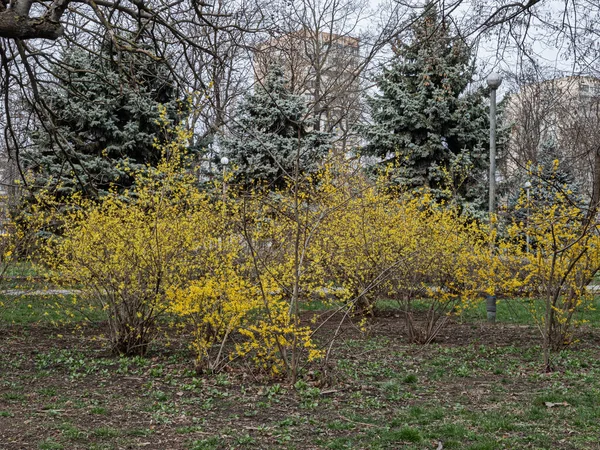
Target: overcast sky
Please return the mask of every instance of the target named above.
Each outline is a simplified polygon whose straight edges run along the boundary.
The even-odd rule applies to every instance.
[[[474,33],[469,35],[470,40],[476,44],[479,82],[483,82],[486,76],[493,70],[505,74],[506,80],[500,90],[500,94],[514,87],[514,78],[527,69],[534,63],[543,69],[538,76],[544,78],[575,74],[600,75],[598,60],[600,37],[600,0],[543,0],[532,9],[533,14],[521,16],[520,20],[513,20],[510,25],[506,24],[487,31],[483,34]],[[507,4],[508,0],[439,0],[440,8],[452,9],[451,18],[462,32],[472,30],[476,21],[486,17],[494,11],[500,3]],[[378,4],[377,0],[369,0],[373,8]],[[414,0],[412,4],[423,4],[425,0]],[[406,4],[412,0],[402,0]]]

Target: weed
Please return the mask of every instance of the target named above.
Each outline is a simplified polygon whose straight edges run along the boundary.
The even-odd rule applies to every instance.
[[[403,382],[407,384],[413,384],[417,383],[418,379],[418,377],[414,374],[408,374],[408,375],[404,377]]]
[[[97,437],[100,438],[111,438],[116,437],[120,435],[120,431],[118,429],[109,427],[101,427],[93,430],[92,429],[92,434]]]
[[[57,395],[57,391],[56,388],[52,387],[47,387],[40,389],[38,392],[40,395],[49,397],[53,397]]]
[[[212,437],[200,440],[194,441],[189,450],[214,450],[219,449],[220,439],[217,435]]]
[[[62,433],[63,437],[68,440],[80,440],[87,439],[88,433],[84,431],[79,429],[73,425],[69,423],[63,423],[60,428]]]
[[[64,446],[53,439],[49,438],[38,444],[38,448],[41,450],[63,450]]]

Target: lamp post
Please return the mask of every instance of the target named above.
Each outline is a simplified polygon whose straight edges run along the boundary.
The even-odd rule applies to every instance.
[[[489,182],[489,209],[490,222],[492,223],[495,210],[496,181],[495,177],[496,173],[496,91],[503,81],[499,74],[492,72],[487,78],[487,83],[490,89],[490,159]],[[496,299],[495,295],[489,295],[486,300],[487,321],[491,322],[495,322],[496,316]]]
[[[220,161],[222,165],[222,178],[223,176],[222,183],[223,183],[222,188],[222,192],[223,202],[225,202],[226,198],[226,192],[227,188],[226,183],[226,170],[227,166],[229,163],[229,159],[225,156],[223,156],[220,160]]]
[[[489,209],[490,217],[495,211],[495,198],[496,182],[495,178],[496,168],[496,91],[503,81],[499,74],[492,72],[487,79],[487,83],[490,89],[490,160],[489,183]]]
[[[526,190],[527,206],[526,227],[526,253],[528,254],[530,251],[530,238],[529,234],[528,229],[529,224],[528,224],[530,212],[530,189],[532,185],[530,181],[527,181],[524,185],[524,186]]]

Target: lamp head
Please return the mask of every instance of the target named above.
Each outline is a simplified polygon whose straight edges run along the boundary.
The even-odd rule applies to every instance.
[[[502,78],[498,73],[494,72],[492,72],[487,78],[487,83],[490,88],[494,90],[498,88],[501,84],[502,82]]]
[[[229,159],[227,157],[223,156],[220,160],[221,164],[225,166],[229,164]]]

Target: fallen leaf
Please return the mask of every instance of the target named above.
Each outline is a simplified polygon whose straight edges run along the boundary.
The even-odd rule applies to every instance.
[[[334,389],[327,389],[329,390],[325,390],[321,391],[321,395],[324,395],[322,396],[333,394],[339,392],[338,390]]]
[[[555,403],[553,402],[546,402],[544,403],[547,408],[551,408],[561,406],[569,406],[569,405],[566,401],[564,402]]]

